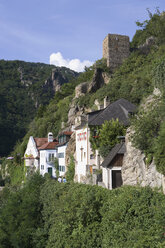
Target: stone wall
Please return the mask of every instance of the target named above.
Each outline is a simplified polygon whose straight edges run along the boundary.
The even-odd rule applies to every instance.
[[[124,59],[128,58],[129,54],[129,37],[124,35],[110,34],[108,34],[105,38],[103,42],[103,58],[106,58],[107,60],[107,65],[110,69],[112,72],[123,63]]]
[[[132,132],[130,128],[129,128],[126,135],[126,141],[125,139],[126,145],[126,152],[124,156],[123,164],[122,169],[122,173],[123,185],[130,185],[134,186],[136,185],[145,186],[149,186],[153,188],[157,188],[162,189],[165,194],[165,177],[156,170],[156,165],[155,167],[154,161],[149,165],[145,165],[145,155],[139,150],[134,147],[133,146],[131,141],[130,140],[130,136]]]

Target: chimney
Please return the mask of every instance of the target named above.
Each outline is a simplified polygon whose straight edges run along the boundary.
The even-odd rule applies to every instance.
[[[110,103],[109,98],[106,96],[104,99],[104,110]]]
[[[53,142],[53,134],[54,133],[50,132],[48,134],[48,142]]]

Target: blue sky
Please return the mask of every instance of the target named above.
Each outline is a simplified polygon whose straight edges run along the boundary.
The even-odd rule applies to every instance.
[[[67,66],[71,64],[75,65],[77,62],[77,70],[86,63],[87,65],[102,57],[102,41],[108,33],[123,34],[128,35],[131,40],[137,28],[135,23],[137,20],[142,21],[149,17],[146,10],[148,7],[152,13],[156,9],[154,8],[159,7],[160,11],[165,10],[165,0],[78,0],[0,0],[0,59],[13,60],[17,59],[32,62],[41,62],[49,64],[50,60],[59,65],[62,63]]]

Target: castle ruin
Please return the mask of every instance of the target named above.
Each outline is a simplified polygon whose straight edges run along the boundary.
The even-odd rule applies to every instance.
[[[110,34],[108,34],[105,38],[103,42],[103,58],[106,58],[107,60],[107,65],[110,69],[112,72],[118,67],[122,64],[124,59],[128,58],[129,54],[129,37],[124,35]]]

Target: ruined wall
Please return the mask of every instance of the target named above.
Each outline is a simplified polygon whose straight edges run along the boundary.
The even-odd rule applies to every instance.
[[[108,34],[105,38],[103,42],[103,58],[106,58],[107,60],[107,65],[110,69],[112,72],[123,63],[124,59],[128,58],[129,54],[129,37],[124,35],[110,34]]]

